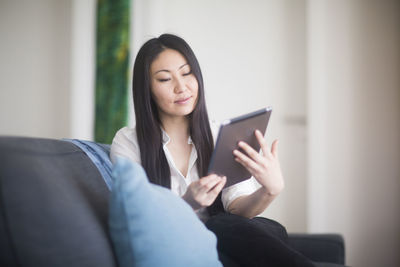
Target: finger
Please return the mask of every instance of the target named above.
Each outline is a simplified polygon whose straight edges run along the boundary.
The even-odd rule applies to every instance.
[[[222,179],[222,177],[215,175],[210,179],[204,180],[204,178],[200,179],[199,184],[200,187],[199,188],[198,192],[199,194],[203,194],[207,193],[215,187]]]
[[[211,202],[213,202],[220,192],[226,183],[226,176],[224,176],[218,184],[209,192],[208,197]]]
[[[244,154],[237,150],[234,150],[235,160],[239,162],[241,164],[247,169],[254,175],[258,170],[259,172],[259,165],[254,161],[248,157]]]
[[[201,185],[205,184],[214,179],[218,178],[218,175],[213,173],[212,174],[208,174],[210,175],[205,176],[198,180],[198,181],[200,184]]]
[[[239,158],[235,158],[235,161],[242,165],[245,168],[250,172],[252,176],[256,176],[259,172],[259,167],[255,165],[252,165],[247,162],[246,162]]]
[[[238,145],[239,145],[239,147],[243,149],[247,154],[247,155],[255,161],[257,162],[261,162],[262,160],[262,156],[250,146],[246,143],[242,141],[240,141]]]
[[[268,150],[268,145],[262,134],[259,130],[256,130],[255,133],[257,139],[260,145],[262,151],[265,156],[269,155],[270,153],[269,148]]]
[[[271,154],[275,156],[276,157],[278,157],[278,142],[280,141],[276,140],[275,140],[272,145],[271,148]]]

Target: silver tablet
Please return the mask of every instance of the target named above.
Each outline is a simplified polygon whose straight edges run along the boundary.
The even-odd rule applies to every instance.
[[[227,187],[250,178],[251,174],[239,163],[234,160],[233,150],[238,149],[238,141],[244,141],[257,151],[260,151],[260,146],[255,135],[255,130],[259,130],[264,136],[272,110],[269,106],[260,110],[225,121],[221,124],[215,147],[211,158],[208,170],[209,174],[213,173],[226,176],[227,180],[225,186]]]

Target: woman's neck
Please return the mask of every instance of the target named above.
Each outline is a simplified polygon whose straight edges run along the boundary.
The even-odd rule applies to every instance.
[[[187,141],[189,137],[189,121],[187,117],[174,117],[162,118],[162,126],[164,130],[172,140],[177,141]]]

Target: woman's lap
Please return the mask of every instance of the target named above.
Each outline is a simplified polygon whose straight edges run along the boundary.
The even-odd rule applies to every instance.
[[[207,227],[216,234],[218,241],[218,251],[236,262],[241,266],[314,266],[311,262],[302,255],[290,248],[287,244],[287,236],[286,229],[278,223],[272,220],[260,217],[249,219],[231,214],[225,213],[211,217],[206,223]]]

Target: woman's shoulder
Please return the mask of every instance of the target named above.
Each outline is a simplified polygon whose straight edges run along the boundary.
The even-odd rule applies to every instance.
[[[114,162],[117,156],[121,156],[129,158],[136,162],[140,162],[140,151],[137,138],[136,127],[124,127],[118,130],[113,139],[110,152],[111,161]]]
[[[124,127],[120,129],[119,129],[115,135],[114,138],[113,143],[115,139],[119,140],[125,140],[136,141],[137,143],[137,138],[136,127]]]
[[[210,126],[211,128],[215,127],[219,128],[220,124],[221,126],[221,122],[218,122],[220,121],[214,119],[210,119],[209,122],[210,122]]]
[[[215,141],[216,139],[217,138],[221,123],[219,121],[212,119],[213,120],[209,120],[210,124],[211,131],[214,139]]]

